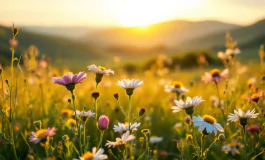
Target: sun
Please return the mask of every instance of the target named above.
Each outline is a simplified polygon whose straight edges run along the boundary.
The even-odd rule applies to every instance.
[[[117,9],[117,15],[118,23],[123,26],[140,26],[142,27],[165,20],[167,14],[168,13],[162,10],[161,9],[162,1],[140,0],[130,1],[122,0],[124,1],[121,1]]]
[[[189,6],[194,5],[194,3],[199,1],[201,0],[146,0],[119,0],[118,5],[116,5],[115,10],[118,23],[120,25],[128,27],[145,27],[155,23],[159,23],[160,22],[169,20],[176,16],[176,13],[180,12],[188,8]],[[173,8],[175,8],[175,10],[177,5],[177,11],[172,12]]]

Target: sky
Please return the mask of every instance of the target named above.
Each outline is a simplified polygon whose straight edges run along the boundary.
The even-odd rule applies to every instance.
[[[247,25],[259,20],[265,18],[265,0],[0,0],[0,24],[5,25],[10,25],[14,23],[17,25],[40,26],[147,26],[154,23],[178,19],[183,20],[199,21],[204,20],[217,20],[231,23],[235,23],[243,25]]]

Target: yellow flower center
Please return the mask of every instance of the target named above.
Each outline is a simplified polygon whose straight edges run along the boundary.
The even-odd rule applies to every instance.
[[[101,70],[106,70],[106,68],[101,66],[98,66],[98,69]]]
[[[216,123],[216,119],[213,117],[209,115],[204,115],[203,118],[204,121],[209,123],[212,124]]]
[[[47,130],[45,129],[40,129],[42,130],[38,130],[36,133],[36,137],[39,138],[44,137],[45,133],[46,135]]]
[[[258,93],[253,93],[251,97],[252,99],[259,98],[260,98],[260,94]]]
[[[186,137],[187,140],[189,140],[193,139],[193,136],[191,134],[187,134]]]
[[[67,120],[67,123],[73,126],[76,126],[76,121],[73,119],[71,118]]]
[[[219,72],[221,71],[217,69],[213,69],[212,71],[211,69],[211,76],[214,77],[220,77],[221,72]]]
[[[84,153],[82,157],[84,160],[93,160],[94,156],[93,153],[92,153],[88,151],[89,152]]]
[[[63,109],[61,112],[62,115],[66,117],[70,116],[71,114],[72,116],[72,111],[67,109]]]
[[[125,128],[129,128],[129,123],[127,122],[125,122],[124,125]]]
[[[235,148],[236,146],[237,145],[233,142],[231,143],[230,144],[230,148]]]
[[[173,85],[175,89],[176,88],[180,88],[184,86],[183,85],[180,81],[174,81]]]

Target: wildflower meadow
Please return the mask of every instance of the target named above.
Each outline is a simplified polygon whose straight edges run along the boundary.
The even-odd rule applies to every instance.
[[[89,64],[79,64],[80,68],[76,69],[53,66],[51,61],[39,57],[37,46],[31,46],[25,54],[16,53],[16,47],[19,43],[16,38],[20,36],[20,28],[13,27],[10,43],[11,61],[8,65],[1,68],[0,73],[1,86],[0,99],[1,113],[0,146],[0,159],[59,160],[158,160],[183,160],[196,159],[211,160],[240,159],[244,160],[265,159],[265,136],[264,109],[265,103],[264,88],[265,84],[264,65],[264,48],[262,44],[256,56],[260,58],[260,63],[240,62],[241,49],[228,33],[226,37],[226,50],[216,53],[222,64],[217,66],[207,65],[209,66],[182,70],[170,69],[163,63],[157,63],[158,67],[142,72],[126,72],[121,65],[113,66],[109,65],[103,66],[97,62]],[[200,57],[200,61],[204,61],[204,57]],[[159,59],[164,62],[164,58]]]

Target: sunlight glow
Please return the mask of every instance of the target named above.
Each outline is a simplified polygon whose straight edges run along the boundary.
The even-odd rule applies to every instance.
[[[116,11],[117,15],[116,16],[118,20],[118,23],[123,26],[136,26],[141,27],[146,26],[163,21],[165,21],[170,18],[175,16],[176,12],[176,11],[172,12],[173,8],[172,4],[175,4],[174,8],[177,8],[178,13],[179,13],[184,10],[202,2],[202,0],[187,0],[183,1],[177,0],[164,0],[166,1],[160,0],[135,0],[131,1],[125,0],[120,0],[118,5],[116,7]]]

